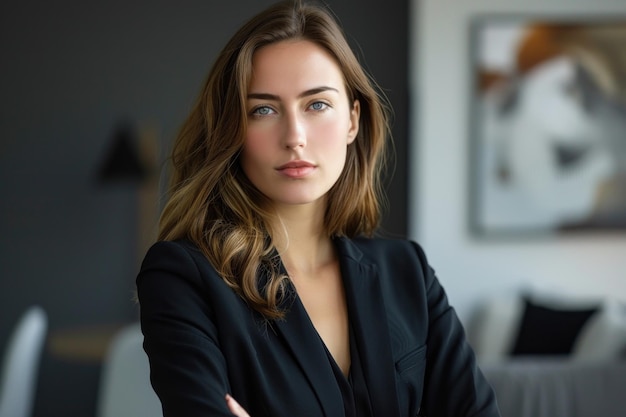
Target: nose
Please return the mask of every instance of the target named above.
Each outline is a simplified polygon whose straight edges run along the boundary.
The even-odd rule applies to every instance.
[[[283,145],[285,148],[292,149],[300,148],[306,146],[306,130],[303,122],[298,114],[294,113],[286,113],[284,121],[285,121],[283,139]]]

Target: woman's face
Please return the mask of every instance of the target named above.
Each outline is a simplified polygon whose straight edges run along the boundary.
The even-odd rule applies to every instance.
[[[284,41],[268,45],[255,52],[252,64],[252,76],[248,91],[247,106],[248,125],[241,158],[242,169],[251,182],[277,206],[288,205],[323,204],[323,198],[339,178],[345,164],[347,148],[356,138],[360,109],[358,101],[350,104],[341,70],[335,61],[324,49],[309,41]]]

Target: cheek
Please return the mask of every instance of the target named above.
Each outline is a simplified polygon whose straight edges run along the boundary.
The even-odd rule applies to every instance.
[[[333,176],[339,176],[345,165],[347,152],[348,140],[347,128],[344,124],[336,123],[330,123],[322,127],[318,130],[318,147],[317,151],[323,153],[326,164]]]
[[[244,142],[242,152],[242,161],[244,165],[254,164],[256,161],[263,160],[268,151],[267,134],[264,129],[249,129]]]
[[[318,137],[320,142],[326,147],[335,148],[339,149],[344,148],[348,145],[348,129],[347,124],[337,122],[336,120],[321,124],[317,128],[316,137]]]

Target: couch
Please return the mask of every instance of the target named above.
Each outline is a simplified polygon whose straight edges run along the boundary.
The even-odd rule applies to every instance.
[[[626,417],[626,304],[615,300],[578,300],[524,294],[487,300],[482,304],[468,329],[468,336],[473,346],[484,374],[494,389],[503,417]]]

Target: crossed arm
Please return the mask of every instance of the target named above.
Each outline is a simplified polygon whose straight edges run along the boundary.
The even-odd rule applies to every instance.
[[[229,409],[234,416],[238,417],[250,417],[248,413],[246,411],[230,394],[226,394],[225,399]]]

